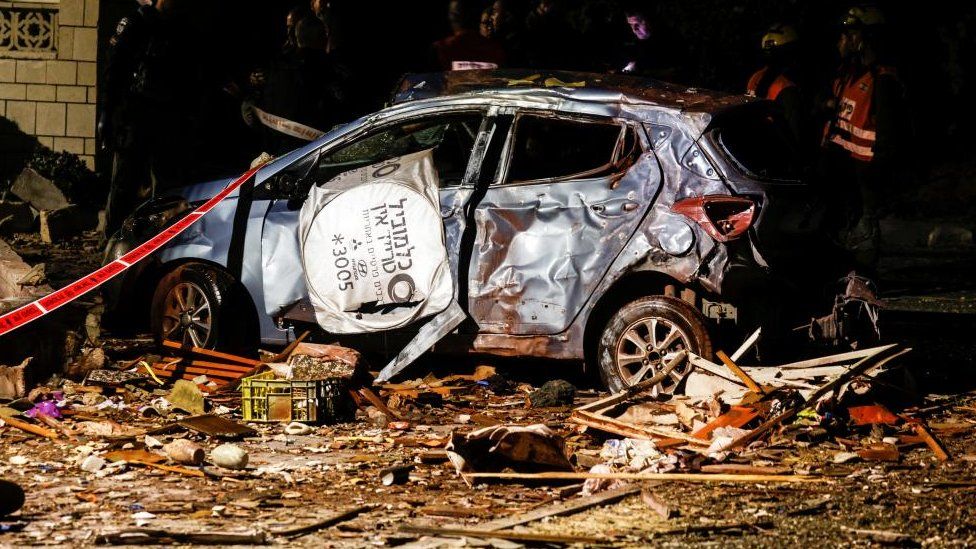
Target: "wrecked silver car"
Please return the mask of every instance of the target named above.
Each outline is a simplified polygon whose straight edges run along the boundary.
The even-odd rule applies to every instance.
[[[285,343],[306,325],[317,326],[332,336],[369,339],[369,347],[397,355],[380,377],[386,380],[427,350],[582,360],[595,367],[614,392],[653,375],[682,350],[710,357],[715,339],[737,327],[792,328],[788,320],[812,317],[790,290],[819,277],[819,219],[787,128],[769,103],[629,77],[560,72],[462,71],[405,77],[389,108],[334,129],[307,146],[264,165],[241,189],[109,290],[115,306],[138,304],[137,295],[151,296],[148,318],[155,336],[213,348],[252,343]],[[176,196],[159,197],[141,206],[109,244],[108,259],[116,258],[217,192],[227,180],[183,188]],[[673,391],[686,372],[676,368],[658,387]]]

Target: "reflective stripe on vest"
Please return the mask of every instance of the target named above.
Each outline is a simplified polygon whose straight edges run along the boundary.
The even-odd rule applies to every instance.
[[[877,138],[875,121],[872,110],[872,102],[876,75],[892,73],[889,68],[880,68],[875,72],[868,70],[860,77],[837,78],[834,83],[834,91],[838,101],[837,112],[825,129],[825,140],[838,145],[849,152],[853,158],[867,162],[874,158],[874,146]]]
[[[764,97],[765,99],[775,101],[781,92],[796,85],[796,84],[784,75],[780,74],[769,86]],[[769,67],[764,67],[752,75],[747,84],[747,95],[756,97],[759,86]]]

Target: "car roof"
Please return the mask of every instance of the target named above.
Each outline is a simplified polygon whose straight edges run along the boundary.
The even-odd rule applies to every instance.
[[[628,99],[632,102],[641,102],[685,112],[716,113],[732,106],[748,103],[752,100],[745,96],[682,86],[652,79],[628,75],[591,73],[568,71],[549,71],[526,69],[503,69],[499,70],[471,70],[430,73],[406,74],[394,92],[393,105],[417,100],[465,94],[481,94],[521,96],[529,95],[542,97],[553,96],[591,102],[617,102]]]

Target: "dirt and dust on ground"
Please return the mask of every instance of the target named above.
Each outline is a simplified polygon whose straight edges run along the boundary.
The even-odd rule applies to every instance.
[[[20,386],[6,368],[0,386],[7,393],[0,408],[0,545],[169,544],[452,547],[712,545],[758,547],[794,544],[841,545],[972,546],[976,541],[976,377],[973,372],[972,255],[930,251],[890,254],[882,263],[880,286],[888,306],[880,322],[887,347],[823,350],[777,368],[749,367],[749,354],[728,348],[724,357],[681,356],[674,366],[694,365],[685,396],[656,395],[653,389],[610,395],[569,365],[430,356],[408,368],[397,382],[371,387],[368,374],[378,369],[351,350],[310,345],[264,353],[259,360],[176,347],[158,347],[147,337],[118,338],[107,332],[78,335],[90,355],[95,348],[104,357],[69,375],[55,375],[34,387]],[[46,263],[46,283],[59,288],[98,265],[97,238],[90,236],[49,245],[28,234],[7,239],[29,264]]]

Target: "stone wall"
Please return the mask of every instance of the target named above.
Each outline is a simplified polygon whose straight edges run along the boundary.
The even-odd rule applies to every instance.
[[[14,123],[21,132],[35,137],[42,144],[56,151],[67,151],[78,155],[94,169],[96,112],[96,64],[98,49],[97,26],[100,0],[44,0],[29,2],[0,0],[0,115]]]

